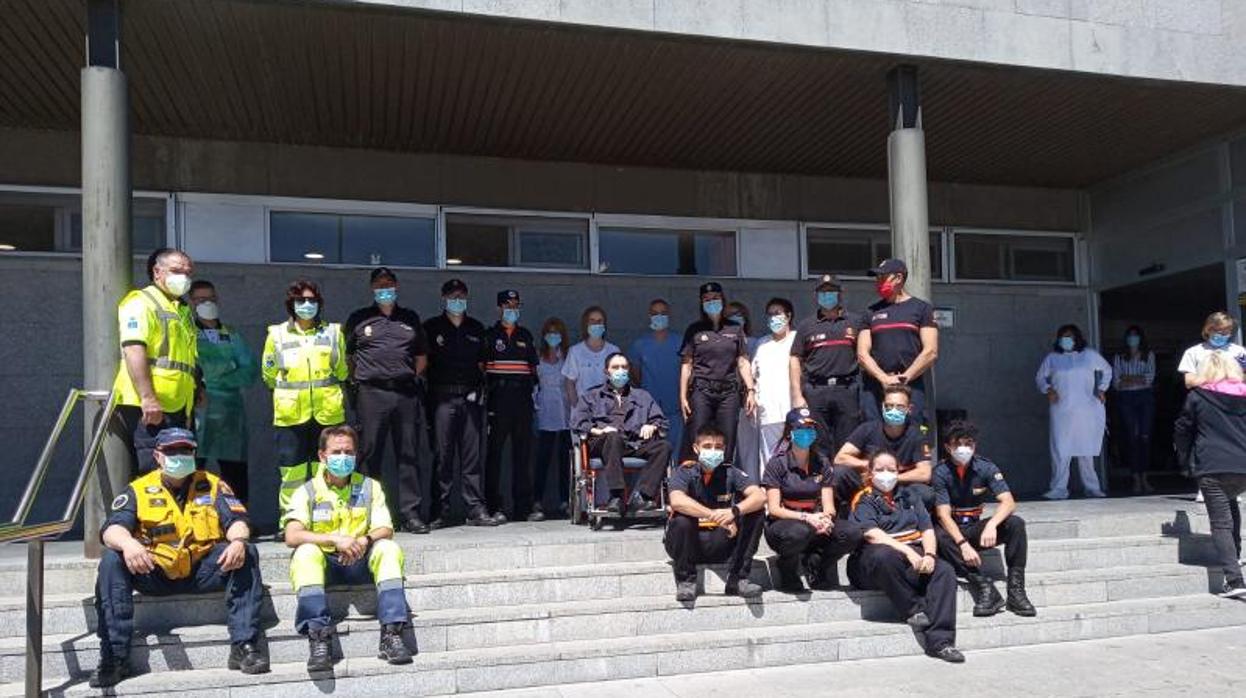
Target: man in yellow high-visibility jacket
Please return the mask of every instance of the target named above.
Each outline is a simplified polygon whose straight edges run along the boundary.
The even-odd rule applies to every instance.
[[[192,260],[182,251],[165,248],[153,253],[149,259],[149,275],[153,284],[127,294],[118,305],[118,319],[122,358],[114,384],[119,414],[130,441],[129,445],[135,464],[134,472],[141,474],[155,469],[153,454],[156,434],[163,428],[188,426],[196,395],[197,367],[197,344],[196,333],[188,307],[181,299],[189,288],[194,269]]]

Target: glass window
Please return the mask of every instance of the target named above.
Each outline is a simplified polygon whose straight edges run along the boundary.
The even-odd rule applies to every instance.
[[[0,251],[45,252],[80,252],[82,248],[82,229],[81,198],[79,194],[0,192]],[[144,255],[166,244],[165,200],[134,198],[132,205],[131,245],[133,254]]]
[[[588,220],[580,218],[554,218],[483,214],[447,213],[445,217],[446,233],[446,255],[448,264],[487,267],[521,267],[583,269],[588,268]]]
[[[992,235],[957,233],[954,238],[957,279],[1061,282],[1076,283],[1075,254],[1075,242],[1072,237],[1058,236]]]
[[[42,206],[0,203],[0,251],[55,251],[57,208],[50,206]]]
[[[373,266],[378,265],[425,267],[435,266],[435,219],[431,218],[275,211],[270,213],[269,236],[271,261]]]
[[[601,227],[599,231],[598,243],[601,273],[668,275],[734,276],[737,272],[736,247],[736,235],[735,231],[660,229]]]
[[[892,257],[891,232],[888,229],[812,227],[807,227],[807,269],[809,275],[834,274],[841,276],[863,276],[882,260]],[[943,280],[942,233],[936,230],[930,232],[930,262],[932,279]]]
[[[166,246],[167,237],[166,233],[165,204],[164,200],[136,199],[132,206],[132,218],[131,241],[133,254],[146,254],[160,247]],[[80,211],[76,210],[70,214],[70,232],[68,248],[73,251],[82,251],[82,217]]]

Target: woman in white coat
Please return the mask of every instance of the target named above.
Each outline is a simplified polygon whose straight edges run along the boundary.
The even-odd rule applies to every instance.
[[[1094,466],[1094,457],[1100,455],[1106,424],[1104,397],[1112,378],[1112,366],[1094,349],[1087,347],[1083,334],[1077,326],[1069,324],[1061,327],[1057,332],[1053,351],[1045,357],[1037,373],[1036,382],[1039,392],[1046,394],[1050,405],[1050,447],[1052,466],[1052,476],[1049,489],[1043,496],[1047,499],[1067,499],[1070,461],[1076,458],[1085,496],[1104,497]]]

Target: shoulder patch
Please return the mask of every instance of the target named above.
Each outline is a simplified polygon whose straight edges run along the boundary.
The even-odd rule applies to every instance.
[[[224,480],[219,480],[218,490],[220,494],[230,496],[234,495],[234,492]]]
[[[112,510],[117,511],[124,509],[129,504],[129,497],[128,493],[122,493],[113,499],[111,506]]]
[[[1003,480],[1004,478],[1003,474],[1000,472],[996,472],[994,475],[994,479],[997,480]]]

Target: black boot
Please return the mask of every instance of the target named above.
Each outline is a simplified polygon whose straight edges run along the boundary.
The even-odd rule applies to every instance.
[[[792,555],[790,556],[778,556],[776,564],[779,578],[775,588],[780,591],[788,593],[803,593],[807,591],[801,579],[800,570],[801,566],[799,557]]]
[[[309,672],[324,672],[331,671],[333,667],[332,644],[333,630],[330,626],[322,628],[312,628],[308,630],[309,654],[307,662],[307,668]]]
[[[383,625],[378,650],[378,658],[383,659],[392,665],[407,664],[412,663],[412,656],[402,637],[403,624],[398,623]]]
[[[820,554],[811,554],[806,561],[806,568],[810,587],[815,590],[822,591],[834,590],[838,585],[838,558],[830,557],[825,558]]]
[[[132,673],[127,658],[115,658],[111,656],[101,656],[97,668],[89,677],[89,686],[93,688],[104,688],[114,686]]]
[[[270,663],[267,656],[257,643],[250,641],[232,644],[227,664],[228,668],[232,670],[239,670],[245,674],[261,674],[270,672]]]
[[[1006,605],[1009,611],[1019,616],[1031,617],[1036,616],[1037,612],[1035,608],[1028,598],[1025,588],[1025,569],[1008,569],[1007,586],[1008,596]]]
[[[1005,607],[1005,602],[1003,598],[995,588],[989,578],[982,574],[972,572],[967,575],[970,591],[974,601],[973,616],[979,617],[993,616]]]

